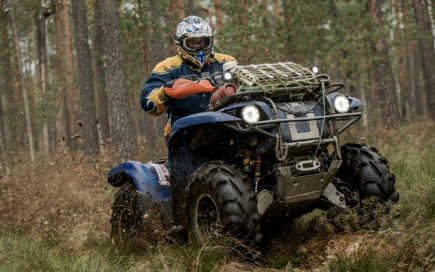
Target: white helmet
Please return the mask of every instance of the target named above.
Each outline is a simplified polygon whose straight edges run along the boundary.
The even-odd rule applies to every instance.
[[[200,68],[206,63],[212,53],[213,39],[212,29],[209,24],[200,17],[192,15],[187,17],[180,21],[180,22],[177,26],[176,32],[174,36],[175,42],[178,46],[178,52],[183,59]]]

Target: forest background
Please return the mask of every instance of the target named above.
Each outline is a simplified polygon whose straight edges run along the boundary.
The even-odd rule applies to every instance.
[[[172,35],[179,20],[188,15],[198,15],[206,19],[214,29],[215,51],[234,55],[241,64],[287,61],[292,61],[308,66],[319,66],[321,72],[330,74],[333,81],[346,83],[345,92],[362,100],[364,104],[363,117],[360,128],[367,132],[380,128],[391,129],[404,122],[423,117],[435,120],[434,0],[369,0],[365,1],[347,0],[329,1],[299,0],[218,0],[214,1],[186,0],[73,0],[0,0],[0,124],[1,166],[4,171],[17,154],[28,154],[27,158],[33,163],[38,156],[48,156],[65,151],[82,152],[87,156],[98,156],[109,152],[119,159],[152,159],[166,154],[162,133],[166,116],[155,117],[147,114],[140,108],[139,99],[143,84],[154,66],[165,58],[177,54]]]

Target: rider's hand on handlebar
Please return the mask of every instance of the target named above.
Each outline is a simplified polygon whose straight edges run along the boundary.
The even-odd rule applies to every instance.
[[[178,79],[174,79],[174,80],[169,81],[165,83],[164,87],[167,88],[172,88],[174,84]]]

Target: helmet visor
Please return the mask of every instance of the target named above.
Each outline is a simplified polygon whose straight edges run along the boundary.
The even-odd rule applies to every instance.
[[[190,37],[192,38],[187,38],[183,39],[183,47],[187,49],[188,50],[195,52],[201,50],[207,51],[212,45],[212,37]]]

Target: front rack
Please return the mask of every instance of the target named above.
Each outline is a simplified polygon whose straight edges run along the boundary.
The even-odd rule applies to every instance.
[[[292,62],[280,62],[276,63],[253,64],[249,65],[237,65],[230,70],[239,86],[260,88],[265,91],[272,90],[278,87],[294,87],[296,86],[303,87],[308,90],[312,90],[320,87],[320,83],[317,77],[319,77],[309,69],[299,64]]]

